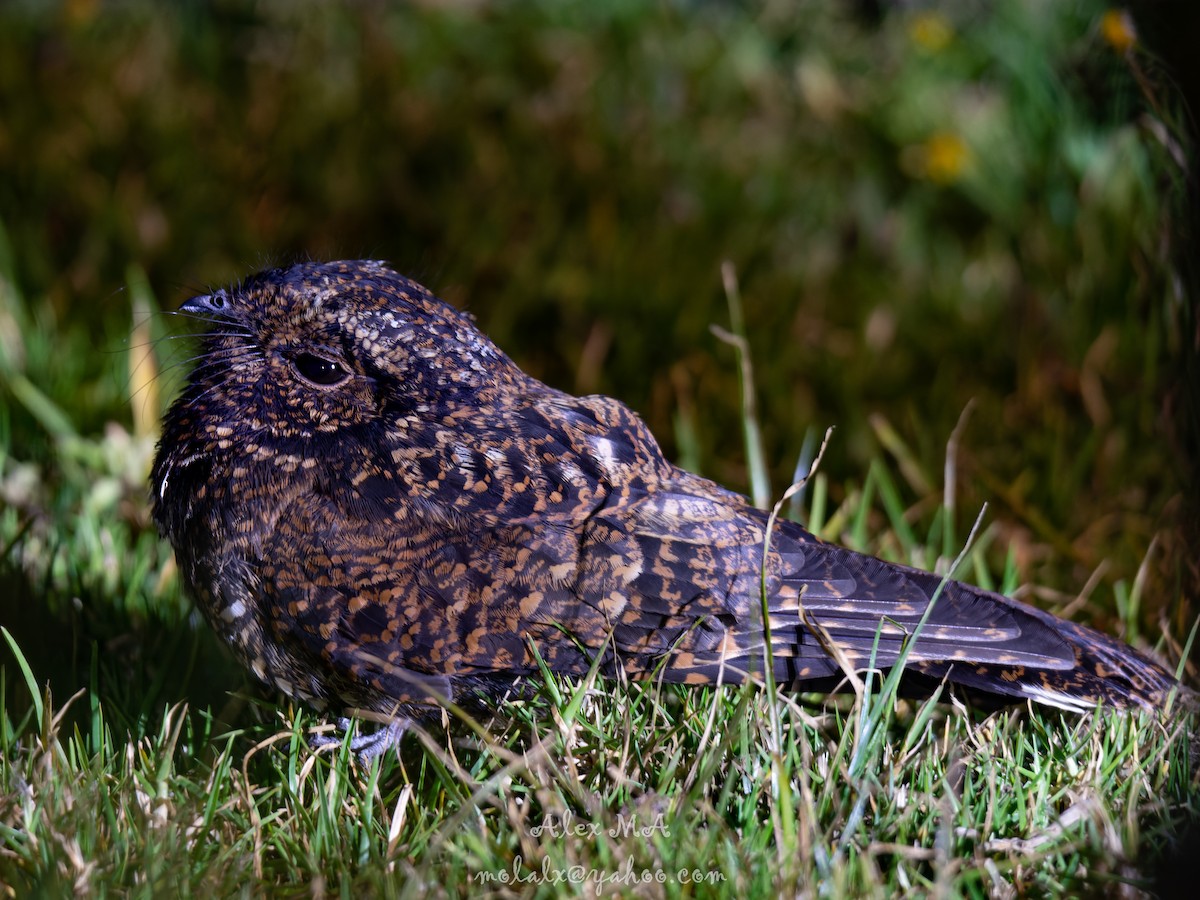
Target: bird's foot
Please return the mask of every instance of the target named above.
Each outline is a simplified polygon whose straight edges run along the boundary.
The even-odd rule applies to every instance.
[[[408,726],[408,721],[404,719],[394,719],[374,732],[356,735],[349,741],[349,748],[357,757],[362,765],[394,748],[399,749],[401,740]],[[336,729],[333,733],[313,735],[310,739],[310,747],[317,751],[330,746],[340,746],[343,742],[345,734],[350,731],[353,722],[347,717],[337,718]]]

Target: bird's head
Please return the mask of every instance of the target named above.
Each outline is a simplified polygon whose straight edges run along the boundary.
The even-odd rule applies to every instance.
[[[191,298],[179,311],[210,323],[203,354],[185,393],[189,417],[234,430],[237,439],[265,433],[276,439],[311,439],[383,420],[394,422],[408,415],[431,422],[508,382],[518,370],[475,326],[470,317],[437,299],[425,288],[376,261],[345,261],[303,264],[260,272],[235,287]]]

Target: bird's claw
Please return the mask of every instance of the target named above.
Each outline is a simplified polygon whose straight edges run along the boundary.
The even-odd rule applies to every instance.
[[[349,748],[357,757],[360,764],[366,764],[372,759],[385,753],[394,747],[398,750],[404,733],[407,729],[408,721],[401,719],[395,719],[373,732],[356,734],[349,742]],[[340,746],[351,729],[352,721],[347,717],[339,717],[334,733],[313,735],[310,739],[310,748],[319,751],[330,746]]]

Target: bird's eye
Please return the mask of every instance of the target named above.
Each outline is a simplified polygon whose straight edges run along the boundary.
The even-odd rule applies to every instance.
[[[311,384],[320,387],[330,387],[338,385],[344,382],[350,377],[350,373],[342,364],[324,357],[308,353],[300,353],[291,360],[291,364],[294,370],[302,379]]]

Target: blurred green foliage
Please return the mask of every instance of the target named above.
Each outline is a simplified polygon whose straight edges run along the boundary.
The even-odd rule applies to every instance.
[[[164,309],[206,286],[300,257],[384,257],[479,317],[484,328],[531,372],[564,389],[614,393],[643,413],[672,456],[745,490],[734,355],[707,331],[729,320],[719,266],[728,259],[738,274],[755,366],[766,452],[777,493],[789,480],[807,430],[840,427],[823,465],[835,484],[861,474],[880,449],[872,415],[908,447],[910,501],[939,489],[946,442],[969,400],[976,400],[960,443],[959,507],[965,520],[987,498],[1021,549],[1024,576],[1073,590],[1106,558],[1113,577],[1131,577],[1181,485],[1162,407],[1170,386],[1180,296],[1173,268],[1179,147],[1142,70],[1133,26],[1096,3],[1020,0],[869,15],[848,3],[427,2],[410,4],[214,0],[173,3],[7,3],[0,12],[0,196],[9,281],[0,310],[2,434],[11,459],[34,466],[51,497],[80,483],[60,456],[62,426],[93,439],[116,421],[149,446],[131,418],[152,419],[186,367],[186,351],[159,344],[168,375],[152,388],[130,376],[126,350],[176,328],[170,320],[130,321],[129,266],[138,267]],[[137,508],[136,478],[124,479],[121,498]],[[144,509],[127,508],[125,519],[144,529]]]

